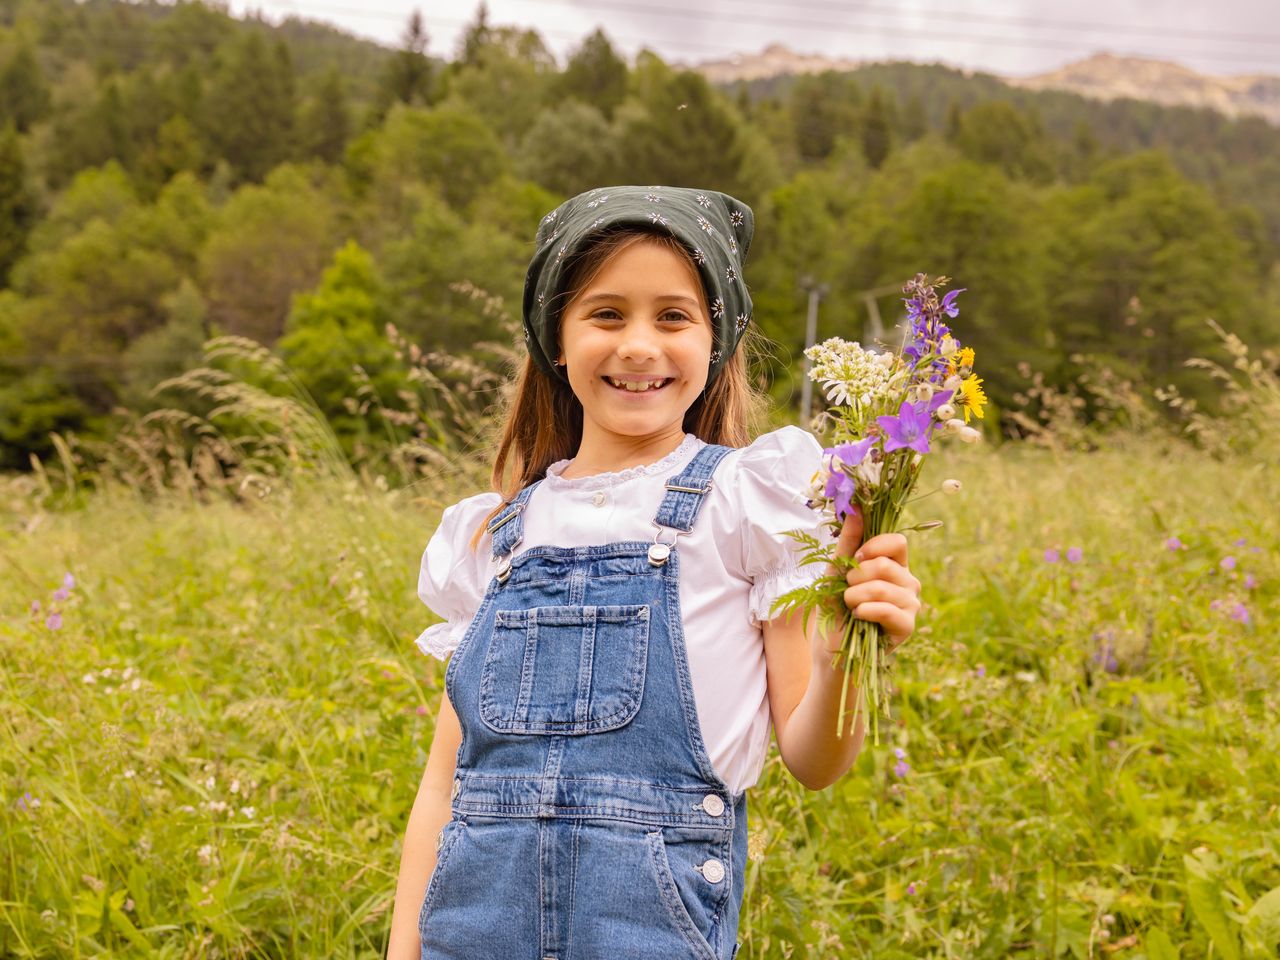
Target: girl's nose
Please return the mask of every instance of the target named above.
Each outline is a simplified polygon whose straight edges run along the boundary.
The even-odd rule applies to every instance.
[[[660,351],[656,338],[655,332],[650,324],[639,322],[627,324],[622,332],[622,336],[617,348],[617,353],[620,358],[631,360],[640,360],[658,356]]]

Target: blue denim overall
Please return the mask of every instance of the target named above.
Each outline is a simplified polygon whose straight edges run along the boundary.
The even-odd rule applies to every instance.
[[[450,820],[440,832],[437,862],[418,915],[423,957],[437,960],[733,960],[744,885],[747,844],[746,790],[735,796],[710,764],[695,708],[680,611],[678,535],[691,531],[716,466],[731,447],[707,444],[665,487],[652,541],[623,541],[584,547],[535,546],[511,557],[522,538],[522,511],[540,480],[523,489],[489,524],[494,561],[502,561],[445,672],[445,686],[462,726]]]

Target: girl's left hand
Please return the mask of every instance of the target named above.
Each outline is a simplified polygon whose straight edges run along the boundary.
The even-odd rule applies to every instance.
[[[863,525],[861,513],[856,511],[846,516],[835,550],[837,556],[855,556],[860,565],[848,571],[847,580],[849,585],[842,598],[854,617],[879,623],[884,627],[888,640],[887,650],[891,651],[905,642],[914,631],[916,615],[921,608],[921,583],[908,569],[908,546],[906,537],[900,533],[881,534],[862,544]],[[833,574],[835,568],[828,566],[828,572]]]

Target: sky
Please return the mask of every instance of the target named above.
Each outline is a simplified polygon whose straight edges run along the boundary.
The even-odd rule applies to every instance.
[[[1076,0],[1068,5],[1054,0],[788,0],[785,5],[768,0],[488,0],[490,23],[535,28],[561,63],[599,25],[628,60],[646,46],[669,62],[689,64],[759,52],[771,43],[781,43],[795,51],[862,60],[907,59],[1018,77],[1039,74],[1098,52],[1170,60],[1211,75],[1280,74],[1280,0]],[[330,23],[348,32],[395,47],[412,10],[421,9],[429,36],[428,53],[452,59],[463,27],[474,19],[479,3],[462,0],[226,0],[235,15],[257,10],[274,23],[291,14]]]

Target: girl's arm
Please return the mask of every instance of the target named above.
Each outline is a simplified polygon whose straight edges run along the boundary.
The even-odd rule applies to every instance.
[[[435,730],[424,774],[407,824],[392,916],[387,960],[421,960],[421,944],[417,923],[426,888],[436,863],[436,840],[441,829],[451,819],[451,793],[461,732],[459,721],[446,693],[442,693]]]
[[[832,655],[841,647],[841,630],[837,626],[829,637],[818,628],[816,615],[811,615],[807,633],[803,627],[801,610],[793,610],[763,625],[768,693],[774,728],[782,759],[796,779],[810,789],[819,790],[831,785],[847,772],[861,751],[865,734],[864,719],[865,703],[859,702],[857,681],[850,676],[847,704],[859,704],[851,723],[846,720],[843,737],[837,738],[834,731],[844,680],[844,670],[832,669]],[[861,566],[848,572],[848,584],[843,599],[851,614],[883,625],[888,633],[890,650],[904,642],[914,630],[916,614],[920,608],[921,584],[907,568],[907,540],[900,532],[875,536],[858,550]],[[849,557],[862,541],[861,516],[851,515],[845,522],[834,552]]]

